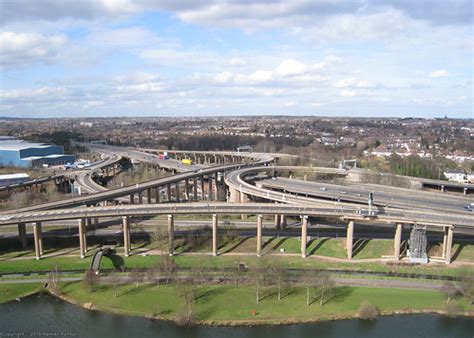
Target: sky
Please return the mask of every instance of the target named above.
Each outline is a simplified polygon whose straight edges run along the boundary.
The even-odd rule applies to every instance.
[[[317,0],[310,1],[228,0],[215,1],[177,0],[0,0],[0,117],[64,117],[258,115],[303,115],[371,117],[449,117],[474,118],[473,98],[474,32],[472,0]]]

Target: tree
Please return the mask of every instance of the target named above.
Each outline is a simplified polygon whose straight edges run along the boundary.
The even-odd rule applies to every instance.
[[[136,287],[137,289],[139,285],[139,283],[143,282],[143,275],[141,269],[137,268],[133,268],[130,273],[131,281],[135,283]]]
[[[326,273],[319,273],[316,275],[315,284],[315,288],[318,299],[319,297],[319,302],[320,306],[323,306],[332,296],[334,289],[334,282],[332,278]]]
[[[288,274],[286,268],[279,261],[275,261],[269,266],[270,272],[269,274],[271,279],[277,286],[278,299],[280,302],[281,298],[281,292],[283,287],[287,285],[288,279]]]
[[[53,292],[57,292],[59,291],[58,287],[59,279],[58,266],[56,263],[53,268],[49,274],[48,280],[48,284],[50,288]]]
[[[266,279],[268,279],[268,265],[264,259],[258,259],[256,263],[252,266],[251,265],[250,271],[255,288],[256,296],[256,303],[259,303],[261,299],[261,293],[265,287]]]
[[[162,252],[159,267],[162,272],[166,277],[166,284],[168,285],[171,278],[176,271],[176,265],[173,259],[169,255],[168,253]]]
[[[194,321],[194,304],[197,298],[197,294],[195,286],[192,279],[188,280],[178,281],[176,286],[177,292],[179,297],[183,299],[185,305],[184,310],[178,317],[178,323],[185,325],[191,325]]]
[[[90,292],[94,292],[95,291],[95,287],[98,282],[99,278],[94,269],[87,269],[85,275],[83,282],[90,288]]]
[[[358,314],[359,318],[368,320],[372,320],[377,318],[379,314],[379,311],[377,307],[366,301],[363,301],[359,307],[358,312]]]
[[[470,305],[472,306],[474,301],[474,270],[466,268],[461,270],[460,275],[460,287],[462,295],[468,300]]]
[[[444,283],[440,289],[440,290],[445,296],[447,300],[447,304],[449,304],[451,300],[458,296],[459,296],[460,293],[458,289],[454,283],[450,282],[445,282],[447,283]]]

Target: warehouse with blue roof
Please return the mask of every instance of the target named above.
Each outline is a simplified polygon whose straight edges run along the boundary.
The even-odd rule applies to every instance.
[[[64,148],[61,146],[51,144],[27,142],[13,137],[4,137],[0,136],[0,166],[33,167],[39,167],[45,165],[53,166],[56,165],[63,165],[67,163],[75,163],[75,155],[64,154]]]

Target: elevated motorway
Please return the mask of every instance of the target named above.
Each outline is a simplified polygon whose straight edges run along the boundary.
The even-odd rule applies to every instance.
[[[341,204],[337,206],[330,206],[324,203],[310,205],[297,205],[266,203],[241,203],[235,204],[219,202],[205,203],[134,205],[127,205],[85,208],[83,207],[66,209],[35,211],[2,215],[0,219],[0,225],[18,224],[21,242],[26,243],[26,225],[31,224],[33,228],[36,257],[40,259],[43,251],[41,222],[78,219],[81,258],[87,250],[86,237],[87,232],[86,219],[102,217],[121,217],[123,221],[124,251],[127,257],[130,252],[130,224],[129,217],[134,216],[145,216],[168,215],[168,235],[170,242],[170,254],[174,254],[174,215],[180,215],[207,214],[212,216],[213,255],[217,255],[217,238],[218,216],[224,214],[257,214],[256,228],[257,238],[257,255],[261,255],[262,243],[262,215],[274,215],[297,216],[302,217],[301,235],[301,246],[302,256],[306,257],[308,217],[339,218],[348,222],[346,242],[348,257],[352,259],[354,222],[370,223],[375,222],[381,222],[396,224],[394,259],[399,259],[403,224],[420,224],[437,227],[444,232],[443,243],[443,258],[447,263],[451,263],[451,251],[454,232],[458,227],[474,229],[474,219],[470,217],[464,217],[440,213],[432,213],[428,216],[424,212],[413,210],[405,210],[379,209],[375,215],[365,215],[361,213],[360,206]]]
[[[352,185],[345,185],[333,184],[322,182],[307,181],[277,177],[278,178],[260,180],[256,182],[256,186],[262,188],[286,192],[309,197],[320,198],[337,201],[367,204],[368,197],[371,192],[374,194],[374,205],[390,207],[414,209],[439,210],[443,210],[448,212],[465,213],[464,207],[474,201],[474,198],[458,196],[448,196],[435,193],[416,191],[407,189],[395,188],[373,185],[365,186],[364,184]]]
[[[301,205],[297,206],[288,204],[258,203],[197,202],[195,203],[180,203],[123,205],[96,207],[86,207],[24,212],[18,213],[14,212],[0,216],[0,225],[64,220],[102,217],[149,216],[177,214],[185,215],[200,214],[261,214],[270,215],[281,214],[289,216],[299,216],[330,217],[355,220],[367,223],[375,222],[394,223],[415,223],[441,227],[450,226],[469,228],[474,228],[474,219],[469,215],[464,216],[441,213],[432,213],[427,216],[425,212],[413,210],[404,210],[389,208],[378,208],[376,214],[372,215],[364,214],[362,208],[358,205],[343,203],[336,205],[315,202],[311,205]]]
[[[240,163],[215,166],[208,168],[199,169],[190,172],[186,172],[172,176],[149,181],[126,187],[109,190],[64,200],[35,205],[27,207],[16,209],[15,212],[27,212],[35,210],[43,210],[63,208],[68,208],[80,206],[87,206],[94,205],[101,202],[114,200],[120,198],[130,196],[133,203],[134,194],[140,194],[146,190],[148,196],[151,196],[151,189],[159,188],[185,180],[197,178],[201,178],[206,175],[213,175],[219,172],[226,172],[248,166],[252,166],[256,165],[260,166],[269,162],[273,159],[269,157],[264,159],[260,159],[256,162],[252,162],[245,164]],[[0,215],[7,213],[9,211],[3,211]]]

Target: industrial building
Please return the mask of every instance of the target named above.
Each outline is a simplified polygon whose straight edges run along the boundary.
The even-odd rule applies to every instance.
[[[0,166],[33,167],[39,167],[45,165],[62,165],[75,162],[75,156],[73,155],[64,154],[64,150],[62,146],[40,143],[33,143],[17,139],[18,138],[10,137],[0,136]]]

